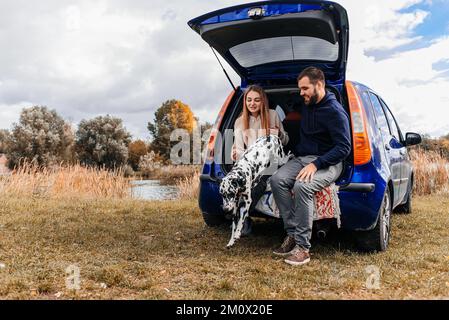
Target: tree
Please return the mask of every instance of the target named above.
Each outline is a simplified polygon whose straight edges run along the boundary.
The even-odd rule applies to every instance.
[[[167,100],[155,113],[154,124],[150,122],[148,124],[148,129],[153,139],[151,145],[151,149],[162,156],[167,161],[170,157],[170,150],[177,142],[170,142],[170,136],[175,129],[185,129],[190,134],[192,133],[196,122],[194,115],[189,106],[178,100]]]
[[[201,124],[201,132],[202,134],[206,131],[213,128],[214,125],[208,122],[204,122],[206,123]]]
[[[159,169],[160,169],[163,164],[163,159],[157,154],[153,151],[151,151],[145,155],[141,157],[138,165],[140,172],[145,175],[150,175],[155,171]]]
[[[18,165],[21,160],[34,161],[37,165],[44,166],[54,165],[60,162],[69,160],[70,149],[73,145],[73,134],[69,131],[70,126],[57,114],[55,110],[50,110],[44,106],[35,106],[30,108],[26,108],[22,110],[18,124],[14,123],[13,128],[7,139],[6,146],[7,151],[8,165],[11,169]]]
[[[9,137],[9,131],[5,129],[0,129],[0,154],[5,153],[6,153],[6,149],[7,141]]]
[[[82,120],[79,125],[76,134],[76,150],[79,160],[84,164],[94,166],[103,166],[110,169],[116,168],[126,164],[128,157],[128,146],[131,140],[131,136],[122,123],[121,119],[108,116],[100,116],[90,120]]]
[[[137,140],[130,143],[128,149],[129,156],[128,163],[129,163],[135,172],[139,169],[139,162],[141,157],[145,156],[148,152],[148,147],[146,143],[141,140]]]

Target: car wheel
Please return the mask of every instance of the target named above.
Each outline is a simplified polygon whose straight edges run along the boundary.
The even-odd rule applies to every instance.
[[[204,212],[202,213],[203,217],[203,218],[207,226],[212,227],[217,227],[229,222],[223,215],[215,214],[211,214]]]
[[[389,242],[391,233],[391,196],[388,188],[387,187],[379,212],[377,224],[373,230],[367,231],[358,232],[357,235],[358,245],[361,250],[368,252],[381,252],[385,251],[388,247]]]

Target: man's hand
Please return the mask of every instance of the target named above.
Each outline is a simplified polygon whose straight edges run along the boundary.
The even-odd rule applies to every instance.
[[[296,178],[296,180],[298,180],[302,182],[311,182],[313,179],[314,175],[317,171],[317,167],[312,163],[310,163],[310,164],[304,167],[300,172]]]

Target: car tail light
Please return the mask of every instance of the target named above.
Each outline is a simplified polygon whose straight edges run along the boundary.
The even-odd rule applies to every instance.
[[[208,143],[208,147],[206,155],[206,161],[208,162],[212,162],[214,158],[214,151],[217,135],[219,134],[219,130],[225,114],[228,107],[234,96],[236,92],[237,91],[232,91],[227,98],[222,107],[220,111],[216,121],[211,131],[211,135],[210,135]]]
[[[367,128],[368,123],[366,115],[360,98],[354,86],[351,81],[346,81],[346,86],[349,103],[350,110],[350,114],[352,126],[353,137],[354,165],[363,165],[369,162],[372,156],[371,153],[370,141],[368,135],[368,126]]]

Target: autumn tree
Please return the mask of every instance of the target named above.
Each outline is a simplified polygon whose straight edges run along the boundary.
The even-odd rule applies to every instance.
[[[128,151],[129,155],[128,162],[135,172],[139,169],[139,164],[141,157],[145,156],[148,152],[148,147],[146,143],[144,141],[140,140],[135,140],[137,141],[134,141],[129,144]]]
[[[131,141],[131,135],[124,126],[121,119],[109,115],[105,116],[100,116],[90,120],[82,120],[79,125],[76,134],[76,151],[79,159],[83,164],[93,166],[103,166],[110,169],[116,168],[125,165],[128,159],[128,146]]]
[[[8,136],[6,144],[7,157],[9,161],[8,165],[11,169],[18,165],[21,160],[25,160],[32,161],[41,166],[50,166],[61,162],[70,160],[70,149],[73,145],[73,135],[70,131],[70,125],[64,121],[62,117],[57,114],[55,110],[50,110],[44,106],[36,106],[23,109],[20,116],[19,123],[14,123],[11,132]]]
[[[166,160],[170,159],[170,151],[173,146],[179,142],[175,141],[170,141],[171,134],[176,129],[184,129],[191,135],[196,124],[196,120],[193,113],[188,105],[185,104],[178,100],[168,100],[162,104],[162,106],[154,113],[154,123],[150,122],[148,124],[148,129],[153,139],[151,145],[151,150],[159,154]]]

